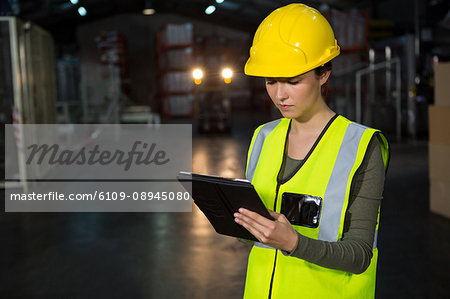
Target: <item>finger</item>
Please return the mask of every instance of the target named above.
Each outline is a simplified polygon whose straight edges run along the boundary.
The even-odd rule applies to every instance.
[[[254,214],[259,215],[256,213],[254,213],[249,216],[246,215],[241,213],[235,213],[234,215],[238,220],[238,224],[240,220],[241,221],[244,222],[247,224],[257,230],[262,234],[270,229],[270,223],[266,225],[260,223],[250,216],[255,216]]]
[[[262,238],[263,236],[261,232],[253,226],[247,222],[241,219],[237,218],[235,218],[235,221],[246,229],[261,242],[262,242]]]
[[[278,219],[282,214],[276,212],[268,209],[269,213],[274,219]]]
[[[268,210],[271,216],[277,221],[285,223],[290,223],[287,219],[284,214],[278,213],[271,210]]]
[[[266,227],[271,225],[272,220],[268,219],[265,217],[255,212],[248,210],[244,208],[240,208],[239,211],[239,213],[245,216],[252,218],[253,220],[261,225]]]

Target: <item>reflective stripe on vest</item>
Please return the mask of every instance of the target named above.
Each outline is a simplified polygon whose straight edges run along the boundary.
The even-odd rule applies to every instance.
[[[271,249],[276,249],[272,247],[259,242],[255,242],[254,245],[255,246],[260,248]]]
[[[324,195],[324,202],[326,202],[322,209],[318,239],[332,242],[337,240],[341,217],[342,209],[345,201],[347,184],[352,168],[355,162],[359,143],[366,127],[354,123],[350,123],[347,128],[334,165],[333,170]]]
[[[247,180],[252,181],[254,172],[256,168],[257,163],[259,159],[259,156],[265,140],[267,136],[281,121],[281,118],[270,122],[262,126],[255,139],[247,165],[246,178]]]

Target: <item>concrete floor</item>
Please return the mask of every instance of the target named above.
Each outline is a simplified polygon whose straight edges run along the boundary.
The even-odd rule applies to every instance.
[[[0,298],[241,298],[243,293],[247,258],[250,246],[239,242],[232,238],[217,235],[199,210],[195,208],[191,213],[0,213]],[[380,253],[377,282],[377,298],[450,298],[450,220],[428,212],[428,163],[426,142],[410,143],[392,143],[392,158],[386,184],[380,223],[379,245]],[[246,118],[234,117],[231,135],[195,136],[193,144],[193,171],[231,177],[243,177],[247,149],[253,129],[267,119],[257,114],[248,113]]]

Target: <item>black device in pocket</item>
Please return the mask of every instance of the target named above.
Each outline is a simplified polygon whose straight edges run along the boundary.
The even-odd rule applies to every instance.
[[[314,228],[318,228],[320,216],[322,204],[322,199],[321,197],[302,194],[284,192],[282,195],[281,213],[284,214],[291,224],[296,225]]]

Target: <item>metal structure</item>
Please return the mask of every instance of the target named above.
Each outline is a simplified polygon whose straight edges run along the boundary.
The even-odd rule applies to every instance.
[[[7,157],[2,166],[6,168],[8,163],[18,164],[18,172],[17,177],[23,179],[25,175],[25,162],[21,147],[21,141],[36,138],[32,134],[25,136],[21,126],[23,124],[55,123],[56,117],[56,83],[54,72],[53,40],[48,32],[28,22],[24,22],[14,17],[0,17],[0,37],[1,59],[2,65],[0,73],[0,98],[2,109],[2,124],[14,123],[16,130],[15,135],[17,151],[17,157]],[[49,169],[37,168],[32,170],[38,178]],[[21,180],[21,185],[26,189],[27,185]]]
[[[57,66],[56,70],[58,87],[58,100],[56,104],[57,108],[57,123],[72,123],[77,121],[81,116],[81,96],[80,92],[81,72],[81,63],[78,57],[72,56],[68,56],[57,60],[56,64]]]
[[[387,66],[376,69],[372,74],[376,81],[368,84],[372,86],[367,86],[367,90],[372,89],[377,101],[382,103],[387,106],[394,104],[392,97],[392,91],[397,89],[391,85],[396,77],[399,76],[401,81],[400,88],[400,95],[397,94],[395,98],[399,98],[401,109],[399,112],[395,107],[396,114],[400,114],[401,125],[396,123],[396,131],[400,130],[398,127],[400,126],[402,135],[414,140],[417,136],[418,124],[418,103],[416,100],[416,84],[415,80],[416,74],[416,63],[414,55],[414,36],[409,34],[371,44],[372,45],[377,57],[371,61],[372,66],[377,64],[380,65],[384,62]],[[397,57],[399,60],[399,70],[393,69],[395,65],[388,62],[393,61],[392,57]],[[389,117],[393,120],[394,115],[384,115],[384,118]],[[380,121],[383,125],[387,122],[384,119]],[[364,114],[368,115],[366,112],[362,115],[364,123]],[[398,71],[401,74],[397,75]]]
[[[120,123],[120,113],[122,93],[121,88],[121,81],[118,67],[111,64],[108,65],[102,65],[95,68],[95,69],[99,74],[96,89],[97,93],[93,95],[89,95],[89,90],[90,86],[86,81],[85,76],[82,76],[81,89],[82,115],[82,123]]]
[[[363,121],[362,104],[362,100],[361,96],[362,86],[361,82],[364,75],[368,75],[369,77],[368,99],[369,99],[367,107],[374,103],[375,99],[375,80],[374,73],[378,70],[385,69],[386,71],[385,93],[387,102],[390,102],[392,92],[391,83],[391,78],[392,66],[395,66],[395,96],[396,118],[396,135],[398,142],[401,138],[401,125],[402,121],[401,108],[401,62],[399,58],[387,59],[389,60],[375,64],[371,63],[368,67],[358,70],[355,75],[356,95],[355,108],[356,106],[356,122],[363,123],[370,125],[371,119],[371,112],[368,108],[366,111],[368,121]]]

